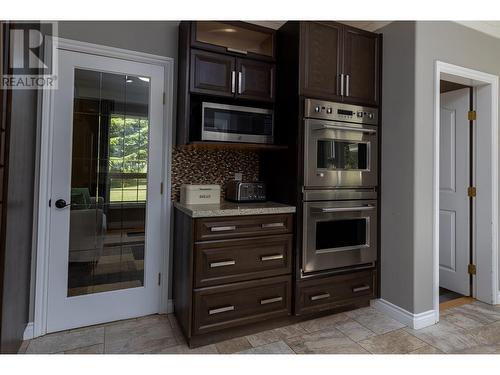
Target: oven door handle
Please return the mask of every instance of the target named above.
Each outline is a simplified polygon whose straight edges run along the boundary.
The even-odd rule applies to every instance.
[[[313,128],[314,131],[318,131],[327,129],[338,130],[351,131],[364,133],[369,134],[376,134],[377,130],[373,129],[359,128],[345,126],[339,125],[334,125],[322,124]]]
[[[349,207],[339,207],[319,208],[313,208],[313,211],[323,213],[341,212],[354,211],[364,211],[373,210],[377,207],[373,205],[365,205],[367,206]]]

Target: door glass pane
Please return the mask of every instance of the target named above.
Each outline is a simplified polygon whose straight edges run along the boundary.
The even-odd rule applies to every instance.
[[[318,140],[317,151],[317,167],[324,169],[360,170],[366,170],[368,166],[367,144],[347,141],[323,140]]]
[[[272,56],[273,52],[273,43],[272,32],[257,31],[222,22],[210,21],[198,21],[196,24],[196,40],[200,42],[206,43],[240,51],[250,52],[268,56]]]
[[[149,114],[150,78],[75,69],[70,220],[68,296],[74,296],[128,288],[144,286],[144,264],[149,134]]]
[[[316,222],[316,250],[365,245],[366,244],[367,220],[363,218],[356,219],[350,219]],[[332,235],[333,232],[336,235]]]

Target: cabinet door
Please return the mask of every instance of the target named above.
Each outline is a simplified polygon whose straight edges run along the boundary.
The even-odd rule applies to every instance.
[[[196,50],[191,50],[190,92],[195,93],[230,97],[234,96],[236,80],[235,61],[233,57],[220,54]]]
[[[275,65],[268,63],[244,59],[237,59],[237,82],[237,97],[246,99],[255,100],[272,101],[274,98],[274,73]]]
[[[302,22],[301,26],[300,47],[300,94],[309,97],[331,100],[341,100],[340,91],[340,81],[341,49],[342,38],[341,37],[341,26],[335,23]]]
[[[232,21],[228,22],[214,21],[193,21],[191,24],[191,46],[197,48],[209,50],[216,52],[240,55],[260,60],[273,61],[275,57],[275,30],[243,22]]]
[[[378,35],[347,27],[344,30],[344,48],[343,71],[345,75],[345,94],[344,101],[359,104],[375,105],[378,104],[379,76],[379,40]]]

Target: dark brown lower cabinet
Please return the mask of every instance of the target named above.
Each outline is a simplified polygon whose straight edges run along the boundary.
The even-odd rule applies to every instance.
[[[266,319],[289,315],[291,311],[291,275],[263,279],[259,279],[246,282],[230,284],[213,288],[205,288],[194,291],[194,315],[193,334],[199,334],[261,321]]]
[[[370,299],[375,299],[377,278],[375,270],[365,270],[325,277],[293,281],[292,272],[294,268],[293,249],[293,214],[281,214],[250,216],[203,218],[192,218],[176,208],[174,212],[175,227],[174,236],[174,306],[175,314],[189,345],[194,347],[260,331],[324,315],[368,305]]]
[[[312,313],[316,313],[337,308],[354,308],[360,305],[367,304],[369,300],[375,298],[376,292],[376,270],[366,270],[340,275],[301,281],[297,283],[295,310],[296,315],[303,315]]]
[[[174,268],[174,308],[176,317],[190,346],[202,345],[196,339],[227,330],[291,315],[292,311],[292,246],[293,240],[292,229],[293,214],[284,214],[212,218],[192,218],[175,208]]]

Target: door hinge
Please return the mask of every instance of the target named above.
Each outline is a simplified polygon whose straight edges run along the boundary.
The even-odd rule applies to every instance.
[[[161,285],[161,273],[158,273],[158,285]]]
[[[474,264],[469,264],[468,267],[468,273],[471,275],[476,275],[476,265]]]
[[[477,114],[475,110],[471,110],[473,111],[468,111],[468,120],[470,121],[474,121],[476,120]]]
[[[468,197],[476,197],[476,187],[468,187],[467,192]]]
[[[160,187],[160,194],[163,195],[164,190],[164,186],[163,182],[161,182]]]
[[[163,104],[167,103],[166,102],[166,96],[164,91],[162,99],[163,100]]]

